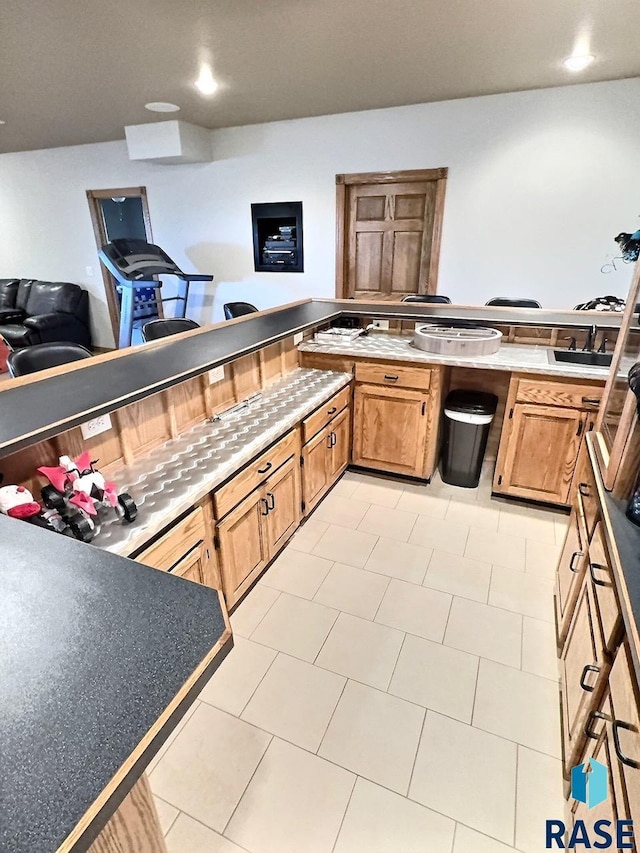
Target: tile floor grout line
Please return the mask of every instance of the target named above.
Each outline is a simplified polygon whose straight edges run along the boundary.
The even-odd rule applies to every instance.
[[[249,698],[245,703],[242,708],[242,709],[238,715],[236,715],[238,719],[242,719],[242,715],[245,711],[247,707],[250,703],[258,689],[276,662],[279,656],[284,653],[277,651],[273,659],[267,668],[267,669],[252,692]],[[247,722],[246,719],[242,721]]]
[[[275,738],[273,734],[270,733],[270,739],[256,766],[235,805],[230,816],[224,826],[223,830],[219,834],[224,836],[233,818],[251,783],[263,761]]]
[[[387,685],[384,692],[389,695],[394,695],[389,692],[390,687],[397,668],[398,662],[402,653],[408,632],[404,632],[403,638],[399,648],[399,650],[395,660],[391,674],[388,680]],[[398,698],[403,698],[401,697],[395,697]]]
[[[161,801],[172,808],[176,809],[176,813],[166,830],[162,831],[163,838],[167,838],[166,837],[182,812],[181,810],[169,803],[161,797],[157,796],[152,793],[152,799],[157,799]],[[156,816],[159,825],[159,818],[157,814],[157,806],[156,808]]]
[[[425,709],[419,735],[413,760],[406,791],[405,798],[409,801],[409,793],[410,793],[418,755],[421,745],[429,709]]]
[[[247,638],[250,639],[262,622],[271,609],[278,599],[282,594],[281,592],[277,591],[278,595],[276,596],[251,632]],[[247,597],[252,593],[257,586],[257,584],[247,593]],[[232,628],[233,631],[233,625]]]
[[[320,758],[330,761],[331,760],[319,755],[319,753],[329,728],[334,717],[339,704],[342,699],[348,683],[350,679],[344,675],[345,680],[342,689],[332,711],[317,748],[313,754]],[[343,767],[343,769],[348,769],[334,762],[330,762],[336,764],[336,766]]]
[[[516,848],[517,830],[518,804],[518,775],[520,752],[520,743],[516,748],[516,760],[514,786],[514,804],[513,827],[513,836],[512,834],[513,841],[512,846]]]
[[[331,848],[331,853],[334,853],[336,846],[338,842],[351,801],[359,778],[360,778],[358,774],[354,774],[355,777],[353,783],[340,823],[334,842]]]

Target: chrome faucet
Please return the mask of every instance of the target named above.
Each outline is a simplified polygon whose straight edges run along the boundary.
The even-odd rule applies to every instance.
[[[596,325],[592,324],[587,331],[587,335],[583,351],[593,351],[593,349],[598,330]]]

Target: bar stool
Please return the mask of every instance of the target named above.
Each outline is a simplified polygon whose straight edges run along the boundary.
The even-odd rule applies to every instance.
[[[10,375],[14,378],[30,374],[54,367],[92,357],[92,353],[84,347],[75,343],[56,342],[37,344],[11,352],[6,359]]]
[[[147,322],[142,328],[142,335],[144,342],[147,342],[199,328],[199,324],[192,320],[187,318],[170,318],[168,319],[158,319]]]
[[[253,313],[258,311],[258,308],[250,303],[239,301],[241,302],[233,302],[224,304],[223,308],[225,317],[228,320]]]
[[[422,303],[445,304],[451,304],[451,299],[445,295],[435,294],[418,294],[414,295],[410,295],[403,297],[402,302]]]
[[[526,298],[495,297],[486,302],[486,306],[509,307],[536,308],[543,308],[537,300]]]

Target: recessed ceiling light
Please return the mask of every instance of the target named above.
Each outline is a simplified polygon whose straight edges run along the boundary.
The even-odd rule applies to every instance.
[[[199,91],[204,95],[211,95],[215,93],[218,88],[218,84],[213,77],[211,69],[208,65],[204,64],[200,67],[200,73],[198,78],[194,84]]]
[[[587,67],[594,61],[595,57],[589,53],[584,55],[574,55],[564,60],[563,64],[568,69],[575,72],[583,70]]]
[[[6,123],[6,121],[4,120],[0,120],[0,125],[5,125]]]
[[[154,112],[165,113],[176,112],[180,110],[180,106],[167,102],[152,102],[145,104],[145,108],[150,111]]]

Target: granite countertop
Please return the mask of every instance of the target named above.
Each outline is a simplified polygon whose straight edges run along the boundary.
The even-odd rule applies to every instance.
[[[0,538],[3,547],[2,588],[0,599],[0,674],[3,710],[0,720],[0,777],[1,781],[0,848],[1,853],[54,853],[89,810],[88,830],[70,850],[85,851],[188,708],[230,647],[217,648],[226,629],[217,591],[87,546],[74,540],[0,515]],[[140,743],[162,716],[165,723],[143,749]],[[107,804],[99,811],[94,801],[108,788]],[[202,668],[200,680],[187,690],[184,683]],[[119,772],[126,761],[126,775]]]
[[[110,512],[92,544],[121,555],[130,555],[171,522],[269,446],[335,393],[351,381],[351,374],[299,368],[264,389],[259,399],[235,413],[215,422],[206,421],[161,446],[130,466],[123,466],[110,472],[121,490],[130,492],[138,506],[138,516],[134,524],[123,524]]]
[[[438,364],[522,373],[539,374],[556,377],[568,377],[576,379],[595,379],[605,381],[610,369],[549,362],[550,347],[516,344],[503,344],[495,354],[482,356],[461,356],[441,355],[422,351],[412,345],[412,336],[403,336],[380,332],[372,332],[368,336],[357,338],[353,342],[322,344],[307,340],[299,345],[299,350],[305,352],[342,355],[384,360],[398,360],[428,364]]]

